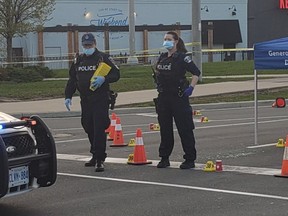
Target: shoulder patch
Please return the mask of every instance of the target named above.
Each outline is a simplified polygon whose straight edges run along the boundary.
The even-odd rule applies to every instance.
[[[114,65],[115,63],[114,59],[110,56],[108,58]]]
[[[75,53],[74,60],[74,64],[78,64],[81,60],[83,56],[83,54]]]
[[[112,63],[113,64],[114,64],[117,69],[119,69],[115,62],[115,61],[110,55],[108,58]]]
[[[184,59],[185,62],[187,63],[191,63],[192,61],[191,57],[190,56],[186,56]]]

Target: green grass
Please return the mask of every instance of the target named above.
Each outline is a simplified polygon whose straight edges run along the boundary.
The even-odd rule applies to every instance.
[[[252,75],[254,72],[253,65],[253,61],[240,61],[234,62],[228,61],[226,62],[204,63],[202,66],[203,74],[203,76],[220,76],[239,75]]]
[[[254,73],[254,61],[250,60],[251,61],[246,60],[248,61],[233,61],[219,62],[207,63],[203,63],[202,68],[203,72],[203,76],[221,76],[242,75],[253,75]],[[287,70],[263,70],[256,72],[259,74],[287,74]]]
[[[64,91],[67,81],[59,80],[54,81],[46,81],[27,83],[14,83],[4,82],[0,83],[0,100],[7,100],[11,99],[15,100],[30,100],[54,98],[64,98]],[[149,89],[154,89],[155,87],[152,77],[152,73],[151,66],[140,65],[134,66],[121,65],[120,68],[121,74],[121,78],[118,82],[111,84],[111,87],[114,91],[119,92],[131,91]],[[253,75],[253,61],[240,61],[238,62],[233,61],[229,62],[203,63],[203,76],[218,76],[241,75]],[[233,94],[230,99],[228,95],[217,97],[213,97],[213,101],[217,102],[223,100],[227,101],[248,100],[253,100],[253,94],[249,94],[236,96]],[[231,81],[237,81],[250,80],[254,78],[239,78],[235,79],[231,78],[219,78],[215,79],[204,79],[198,84]],[[62,69],[60,70],[54,70],[55,78],[68,78],[68,70]],[[258,74],[276,74],[288,73],[284,70],[278,70],[276,71],[271,70],[267,71],[262,71]],[[263,94],[268,96],[266,99],[271,99],[276,97],[270,91]],[[204,97],[201,98],[206,98],[202,100],[195,98],[194,104],[198,100],[200,103],[204,103],[203,100],[207,101],[211,100]],[[288,92],[286,88],[281,94]],[[259,99],[263,99],[260,96]]]
[[[51,98],[55,98],[64,97],[64,89],[67,81],[40,81],[42,82],[22,83],[1,83],[0,88],[0,98],[5,99],[14,99],[23,100],[27,99],[34,100],[41,98],[42,99]]]

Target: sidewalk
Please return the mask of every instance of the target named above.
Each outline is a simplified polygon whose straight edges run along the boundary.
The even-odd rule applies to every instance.
[[[64,97],[59,99],[43,100],[36,101],[18,102],[0,102],[0,112],[4,112],[10,114],[33,113],[37,114],[42,113],[48,113],[65,112],[66,108],[64,105]],[[197,85],[193,93],[193,96],[200,96],[217,95],[227,93],[240,92],[245,91],[254,90],[255,87],[254,80],[247,81],[241,81],[225,82],[209,84],[205,84]],[[157,91],[153,89],[154,90],[147,90],[128,92],[119,93],[117,99],[116,105],[123,105],[139,103],[152,101],[153,98],[157,96]],[[288,77],[283,77],[279,78],[267,79],[262,79],[258,80],[258,89],[268,89],[273,88],[284,87],[288,86]],[[73,97],[71,111],[80,111],[80,97]]]

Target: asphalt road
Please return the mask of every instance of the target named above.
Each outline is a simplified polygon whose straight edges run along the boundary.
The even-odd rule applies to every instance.
[[[48,215],[59,216],[102,215],[100,216],[159,215],[171,216],[178,215],[231,215],[235,216],[246,215],[288,215],[287,179],[274,177],[274,173],[280,175],[284,148],[277,148],[276,144],[279,138],[286,139],[288,117],[286,108],[280,109],[274,108],[268,103],[259,106],[258,145],[254,145],[254,106],[236,104],[195,107],[202,115],[194,117],[198,156],[195,169],[187,170],[182,170],[178,168],[183,159],[183,153],[178,135],[175,130],[175,146],[171,156],[172,166],[166,169],[157,169],[159,137],[159,132],[149,130],[149,123],[157,123],[156,113],[151,108],[115,110],[115,113],[120,117],[125,141],[128,143],[130,139],[135,137],[136,128],[142,128],[145,149],[148,160],[152,160],[152,165],[143,165],[139,166],[127,165],[128,155],[133,152],[133,147],[124,147],[114,148],[107,146],[108,157],[105,166],[105,172],[101,173],[94,172],[94,168],[84,168],[83,163],[90,157],[88,140],[80,124],[80,118],[76,116],[64,117],[60,115],[53,117],[46,116],[44,120],[52,130],[57,145],[58,159],[58,176],[56,184],[48,188],[43,188],[18,196],[1,199],[0,204],[0,216],[44,216]],[[224,171],[220,172],[204,172],[203,168],[208,160],[214,161],[218,159],[222,159]],[[208,122],[204,123],[200,121],[201,116],[208,117]]]

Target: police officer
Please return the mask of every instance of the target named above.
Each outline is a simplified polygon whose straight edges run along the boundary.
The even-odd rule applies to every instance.
[[[118,81],[120,77],[120,72],[117,66],[113,63],[113,59],[108,55],[99,51],[96,47],[96,41],[94,35],[90,33],[85,33],[82,37],[83,54],[80,55],[76,58],[69,71],[69,79],[66,86],[65,93],[65,102],[66,108],[70,111],[72,97],[76,90],[78,90],[80,94],[81,104],[81,123],[85,131],[88,135],[89,141],[91,145],[90,150],[92,154],[91,160],[85,163],[85,166],[95,166],[95,171],[98,172],[104,171],[104,166],[103,164],[107,155],[106,152],[106,135],[105,131],[108,127],[110,123],[109,114],[109,83]],[[102,61],[109,65],[112,68],[106,76],[98,76],[91,80],[90,80],[98,66]]]
[[[158,95],[156,109],[158,116],[158,121],[160,125],[160,130],[161,140],[159,150],[159,155],[161,159],[157,166],[159,168],[165,168],[170,166],[169,157],[171,154],[174,146],[173,125],[173,117],[181,139],[182,147],[185,153],[183,157],[185,160],[180,166],[181,169],[189,169],[195,167],[196,152],[195,145],[195,139],[193,131],[194,127],[192,116],[192,109],[189,103],[189,96],[192,95],[193,90],[198,81],[198,78],[200,74],[199,70],[193,62],[190,56],[186,54],[187,50],[183,41],[176,32],[170,31],[165,34],[163,46],[167,49],[167,52],[161,54],[156,64],[155,77],[155,81],[157,85]],[[186,71],[192,73],[192,78],[191,83],[185,78]]]

